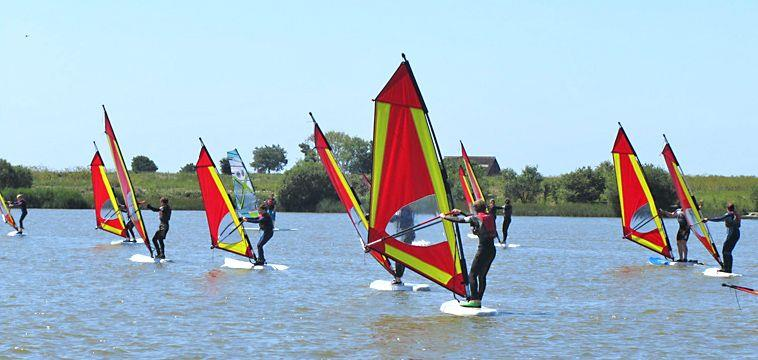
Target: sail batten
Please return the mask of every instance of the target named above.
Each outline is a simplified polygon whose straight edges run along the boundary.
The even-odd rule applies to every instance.
[[[622,231],[623,237],[668,258],[672,259],[671,247],[664,227],[645,177],[642,166],[623,128],[620,127],[612,150],[613,160],[619,196],[622,224]]]
[[[107,136],[109,145],[115,165],[116,170],[127,213],[127,217],[134,223],[135,228],[142,238],[149,252],[153,256],[152,248],[150,244],[150,240],[146,230],[140,209],[128,171],[118,142],[105,108],[103,105],[105,128],[105,132]]]
[[[465,275],[465,264],[462,265],[458,234],[451,222],[443,221],[428,227],[416,227],[419,223],[416,219],[426,220],[451,210],[449,188],[443,177],[440,158],[424,103],[408,62],[403,61],[375,100],[373,159],[368,240],[369,248],[405,265],[410,269],[461,296],[468,296],[468,284]],[[414,245],[413,240],[421,238],[432,244],[427,246]],[[389,234],[401,234],[397,239]],[[439,239],[441,232],[445,236]]]
[[[700,210],[694,195],[687,184],[681,167],[667,139],[666,143],[662,152],[679,200],[681,211],[683,211],[688,224],[691,230],[715,260],[722,266],[722,261],[708,228],[702,217]]]
[[[236,210],[221,180],[217,168],[206,148],[203,144],[196,165],[196,172],[201,192],[211,240],[211,247],[216,248],[249,258],[255,259],[248,236]]]
[[[127,237],[126,228],[124,220],[114,193],[106,173],[104,164],[99,151],[96,151],[90,165],[94,207],[97,228],[114,234],[123,237]],[[108,213],[113,215],[105,217],[102,213],[104,208],[108,208]]]

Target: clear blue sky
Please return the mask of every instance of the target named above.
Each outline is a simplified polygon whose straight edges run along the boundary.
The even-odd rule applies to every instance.
[[[323,128],[371,138],[374,98],[406,52],[413,66],[445,156],[458,154],[458,140],[464,140],[470,155],[496,155],[502,167],[520,168],[535,163],[544,174],[554,175],[609,159],[618,121],[623,123],[642,161],[661,165],[662,132],[667,134],[687,174],[758,175],[758,96],[758,2],[683,1],[679,2],[537,1],[476,3],[453,1],[252,2],[132,1],[5,1],[0,10],[0,123],[3,135],[0,157],[15,163],[61,169],[87,165],[93,153],[91,140],[99,142],[109,168],[113,166],[105,145],[100,104],[106,104],[127,160],[140,153],[153,158],[162,171],[174,171],[197,158],[201,135],[216,159],[236,146],[249,163],[252,147],[275,143],[286,147],[292,165],[300,156],[297,145],[313,131],[306,112],[313,111]]]

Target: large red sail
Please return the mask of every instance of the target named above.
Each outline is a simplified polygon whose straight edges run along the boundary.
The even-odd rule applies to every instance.
[[[469,209],[469,211],[473,213],[473,207],[474,199],[473,194],[464,170],[463,167],[459,166],[459,178],[464,196],[464,199]]]
[[[107,177],[104,164],[99,151],[96,151],[90,165],[91,175],[91,179],[93,190],[94,209],[96,218],[96,224],[98,228],[122,237],[127,237],[123,217],[109,181]],[[103,209],[106,209],[106,216],[103,215]]]
[[[137,231],[143,239],[145,245],[153,257],[153,252],[150,244],[150,240],[146,231],[140,209],[129,174],[114,131],[104,106],[103,105],[105,127],[105,131],[114,161],[115,167],[126,208],[128,217],[134,224]]]
[[[708,229],[702,218],[698,205],[686,182],[680,165],[667,139],[666,144],[662,152],[679,200],[681,209],[684,213],[689,226],[696,236],[716,261],[721,265],[722,261]]]
[[[314,118],[314,140],[317,151],[331,182],[355,229],[364,246],[368,227],[368,221],[359,201],[346,179],[335,159],[330,145],[324,135]],[[394,271],[388,259],[380,253],[369,249],[369,252],[387,271],[394,275]]]
[[[212,248],[217,248],[250,258],[255,258],[249,239],[241,223],[229,196],[219,177],[217,169],[205,146],[203,144],[196,165],[196,172],[201,192],[210,235]],[[226,220],[227,225],[222,228],[221,224]],[[230,236],[236,231],[237,236]]]
[[[450,212],[450,200],[447,186],[442,175],[440,164],[425,106],[407,60],[403,61],[375,100],[373,159],[369,229],[369,248],[402,263],[412,270],[461,296],[467,296],[468,290],[465,267],[458,245],[459,240],[453,224],[437,220],[437,214]],[[418,246],[408,242],[410,236],[417,238],[423,237],[434,244],[427,246]],[[412,226],[403,225],[403,218],[412,219]],[[444,240],[437,242],[440,234],[444,232]]]
[[[620,203],[623,237],[662,255],[672,260],[671,248],[663,225],[642,168],[637,156],[622,127],[620,127],[612,151],[615,170]]]
[[[473,191],[474,199],[475,201],[480,200],[484,200],[484,196],[479,183],[477,179],[470,161],[462,141],[460,141],[462,157],[464,164],[466,172],[468,175],[469,182],[471,185],[471,190]]]

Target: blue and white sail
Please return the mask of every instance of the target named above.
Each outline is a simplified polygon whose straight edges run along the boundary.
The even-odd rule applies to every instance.
[[[230,166],[233,179],[233,187],[236,209],[239,215],[249,217],[258,217],[258,202],[255,193],[255,189],[245,165],[237,149],[227,152],[227,156]]]

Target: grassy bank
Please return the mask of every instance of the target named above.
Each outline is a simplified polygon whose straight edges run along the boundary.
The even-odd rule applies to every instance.
[[[33,174],[34,181],[32,189],[3,189],[3,195],[10,200],[19,192],[26,194],[31,207],[42,208],[92,208],[92,192],[89,169],[84,169],[73,171],[54,171],[34,169]],[[195,173],[133,173],[132,177],[138,199],[157,204],[160,195],[170,197],[174,209],[182,210],[198,210],[203,208],[199,187]],[[751,194],[758,186],[758,177],[690,176],[688,182],[700,201],[704,202],[704,212],[708,216],[723,213],[726,202],[733,202],[742,210],[758,211]],[[614,215],[608,204],[602,202],[596,203],[540,203],[514,204],[514,214],[522,216],[558,216],[609,217]],[[259,197],[266,197],[273,192],[278,192],[283,178],[283,174],[252,174]],[[503,189],[503,179],[499,177],[487,177],[480,179],[485,192],[496,196],[499,203],[505,196]],[[340,203],[326,199],[316,209],[321,212],[337,212],[344,211]],[[118,182],[114,173],[110,173],[109,178],[117,193],[119,193]],[[230,176],[222,175],[222,180],[226,185],[231,184]]]

